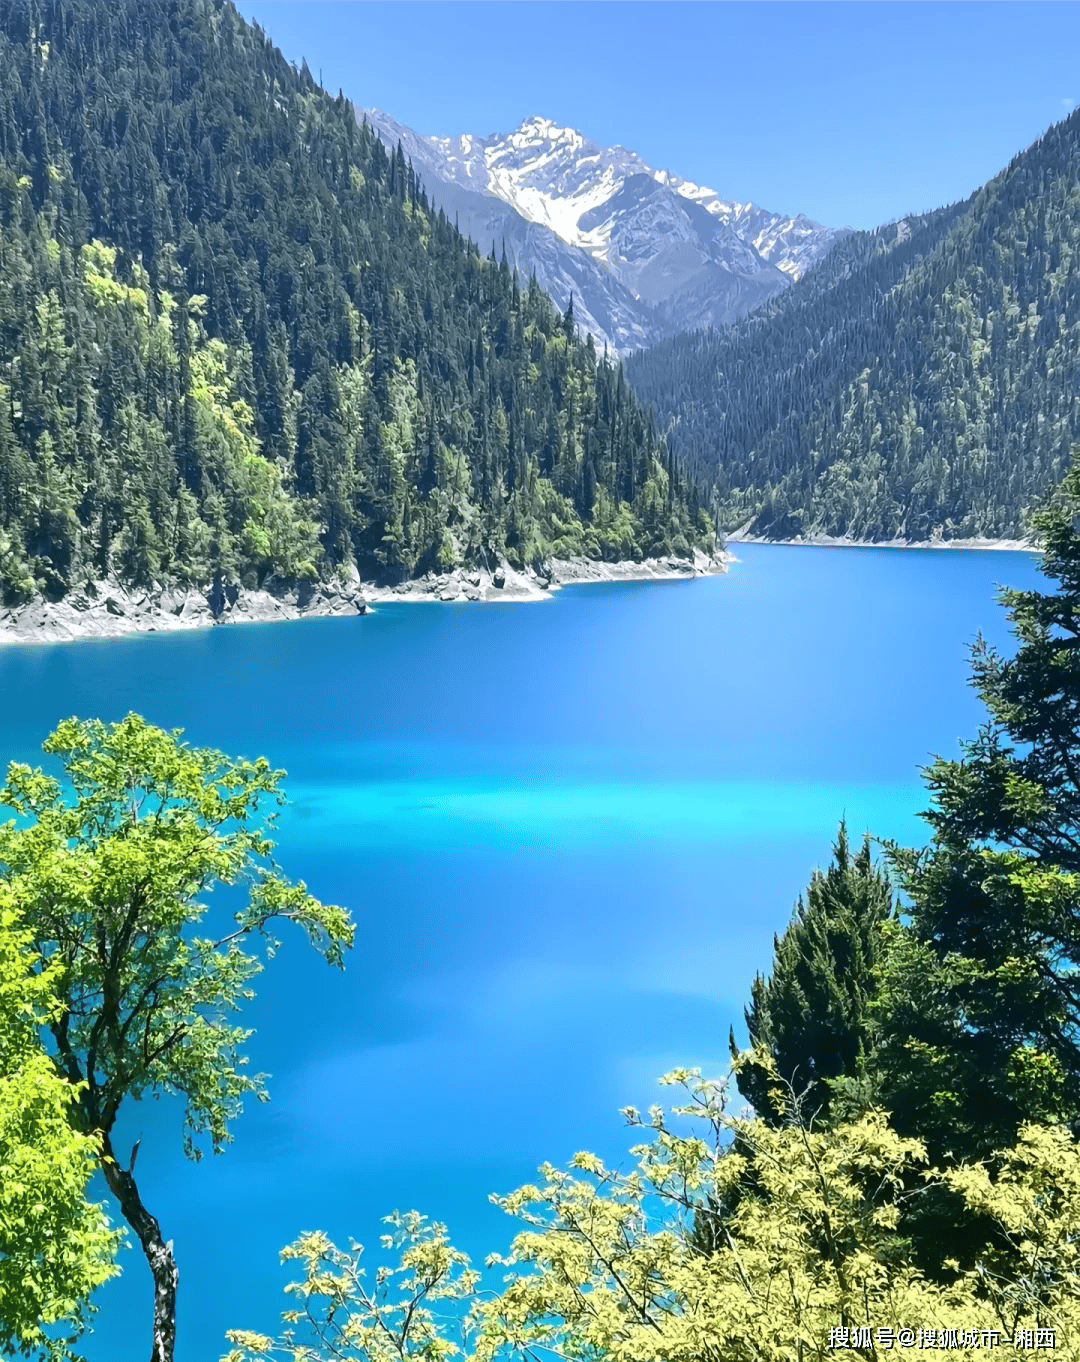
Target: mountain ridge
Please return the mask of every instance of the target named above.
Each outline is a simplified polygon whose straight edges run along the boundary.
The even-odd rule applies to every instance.
[[[632,356],[626,369],[639,396],[651,403],[673,449],[712,487],[712,505],[722,525],[762,538],[810,540],[824,537],[875,542],[1025,538],[1028,514],[1062,478],[1080,433],[1080,119],[1075,113],[1052,127],[967,200],[848,238],[786,292],[726,331],[687,333]]]
[[[577,323],[615,354],[624,356],[648,344],[655,334],[652,315],[614,275],[587,253],[569,245],[546,224],[529,221],[503,200],[470,182],[467,174],[458,179],[441,180],[427,138],[379,111],[358,109],[359,117],[368,121],[387,146],[400,146],[420,175],[432,198],[481,249],[505,249],[522,279],[533,277],[564,311],[573,297]],[[380,115],[374,122],[368,115],[374,112]]]
[[[620,356],[685,329],[728,324],[783,290],[848,234],[847,228],[825,228],[803,215],[787,216],[731,200],[670,170],[656,168],[626,147],[603,147],[576,131],[537,114],[525,119],[511,134],[424,136],[376,108],[357,109],[391,145],[399,139],[437,203],[454,203],[454,192],[464,190],[498,200],[537,230],[526,245],[519,227],[512,227],[515,266],[526,276],[534,271],[562,307],[568,300],[566,278],[574,267],[582,290],[575,294],[575,311],[588,330]],[[467,204],[462,227],[471,233],[490,230],[494,222],[472,216],[477,204]],[[543,258],[533,259],[530,248],[543,241]],[[583,264],[582,256],[597,264],[606,275]]]

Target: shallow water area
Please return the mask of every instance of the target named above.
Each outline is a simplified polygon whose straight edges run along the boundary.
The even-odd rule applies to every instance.
[[[267,967],[250,1010],[252,1067],[270,1072],[272,1103],[247,1110],[225,1155],[193,1166],[182,1159],[174,1105],[145,1103],[129,1111],[124,1131],[144,1136],[138,1167],[146,1201],[175,1242],[181,1273],[179,1362],[218,1358],[227,1326],[274,1331],[283,1299],[276,1251],[305,1228],[375,1244],[382,1213],[415,1207],[443,1221],[474,1258],[506,1247],[512,1227],[486,1198],[530,1178],[540,1160],[562,1161],[584,1146],[617,1160],[630,1142],[617,1108],[658,1100],[655,1077],[677,1063],[723,1068],[729,1033],[813,866],[825,863],[841,815],[853,833],[920,839],[918,765],[974,733],[982,712],[967,684],[967,646],[980,629],[1000,644],[1009,638],[993,586],[1033,584],[1036,560],[1024,553],[742,546],[727,576],[566,587],[551,599],[506,609],[430,604],[380,605],[374,615],[0,650],[0,753],[28,761],[55,721],[71,713],[115,719],[131,709],[200,743],[284,765],[291,804],[280,819],[279,861],[323,898],[350,905],[359,922],[357,945],[343,975],[332,972],[294,941]],[[123,1278],[102,1291],[90,1362],[142,1362],[149,1344],[149,1280],[136,1254],[125,1253]]]

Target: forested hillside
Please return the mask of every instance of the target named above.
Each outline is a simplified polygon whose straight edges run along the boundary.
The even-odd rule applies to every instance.
[[[1066,469],[1071,444],[1080,433],[1080,113],[1060,122],[965,203],[847,239],[787,293],[731,329],[682,336],[634,357],[627,370],[639,395],[652,403],[673,444],[712,485],[722,523],[777,539],[818,533],[871,540],[1017,536],[1024,531],[1025,511]]]
[[[617,370],[595,354],[538,288],[516,279],[504,260],[484,257],[429,205],[409,165],[355,120],[351,102],[325,94],[222,0],[134,0],[108,5],[79,0],[0,0],[0,580],[7,600],[43,592],[54,597],[89,577],[202,584],[219,571],[246,584],[350,572],[392,580],[463,562],[535,563],[551,553],[626,558],[711,544],[712,526]]]

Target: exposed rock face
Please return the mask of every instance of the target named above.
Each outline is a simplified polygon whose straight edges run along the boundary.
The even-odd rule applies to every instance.
[[[724,572],[732,556],[723,551],[712,557],[696,550],[692,558],[669,557],[610,563],[582,558],[551,560],[538,570],[518,571],[505,564],[497,565],[493,571],[460,570],[411,580],[392,587],[364,587],[369,601],[515,601],[544,599],[563,586],[575,583],[661,579],[684,579]]]
[[[219,575],[208,589],[127,588],[111,582],[90,582],[54,602],[41,599],[0,609],[0,643],[41,643],[198,628],[230,623],[284,621],[310,616],[354,616],[368,612],[371,602],[392,601],[469,602],[542,600],[566,584],[621,580],[686,579],[725,571],[732,556],[722,551],[711,557],[696,549],[692,558],[675,557],[608,563],[582,558],[550,561],[538,570],[519,571],[504,563],[491,569],[465,568],[395,584],[267,582],[261,590],[245,589]]]
[[[368,603],[355,585],[317,583],[267,582],[261,590],[247,590],[218,576],[209,589],[165,587],[128,588],[112,582],[94,582],[68,592],[59,602],[40,599],[0,609],[0,642],[49,642],[79,638],[111,637],[130,633],[197,628],[232,622],[286,620],[309,615],[353,615],[365,613]]]
[[[730,200],[671,171],[654,169],[632,150],[595,145],[575,130],[539,117],[527,119],[513,133],[454,137],[423,136],[377,109],[359,110],[391,148],[399,143],[422,177],[430,196],[485,250],[503,245],[521,275],[533,274],[564,310],[572,294],[577,323],[620,356],[678,331],[730,323],[780,291],[825,255],[849,230],[824,227],[801,214],[792,217]]]

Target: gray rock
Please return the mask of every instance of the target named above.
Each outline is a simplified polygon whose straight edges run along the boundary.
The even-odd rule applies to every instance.
[[[247,590],[218,576],[207,590],[158,587],[133,591],[116,582],[87,583],[54,602],[39,598],[0,609],[0,642],[55,641],[89,637],[111,637],[130,633],[195,628],[223,623],[285,620],[310,615],[353,615],[365,613],[368,605],[357,584],[270,581],[260,590]]]

